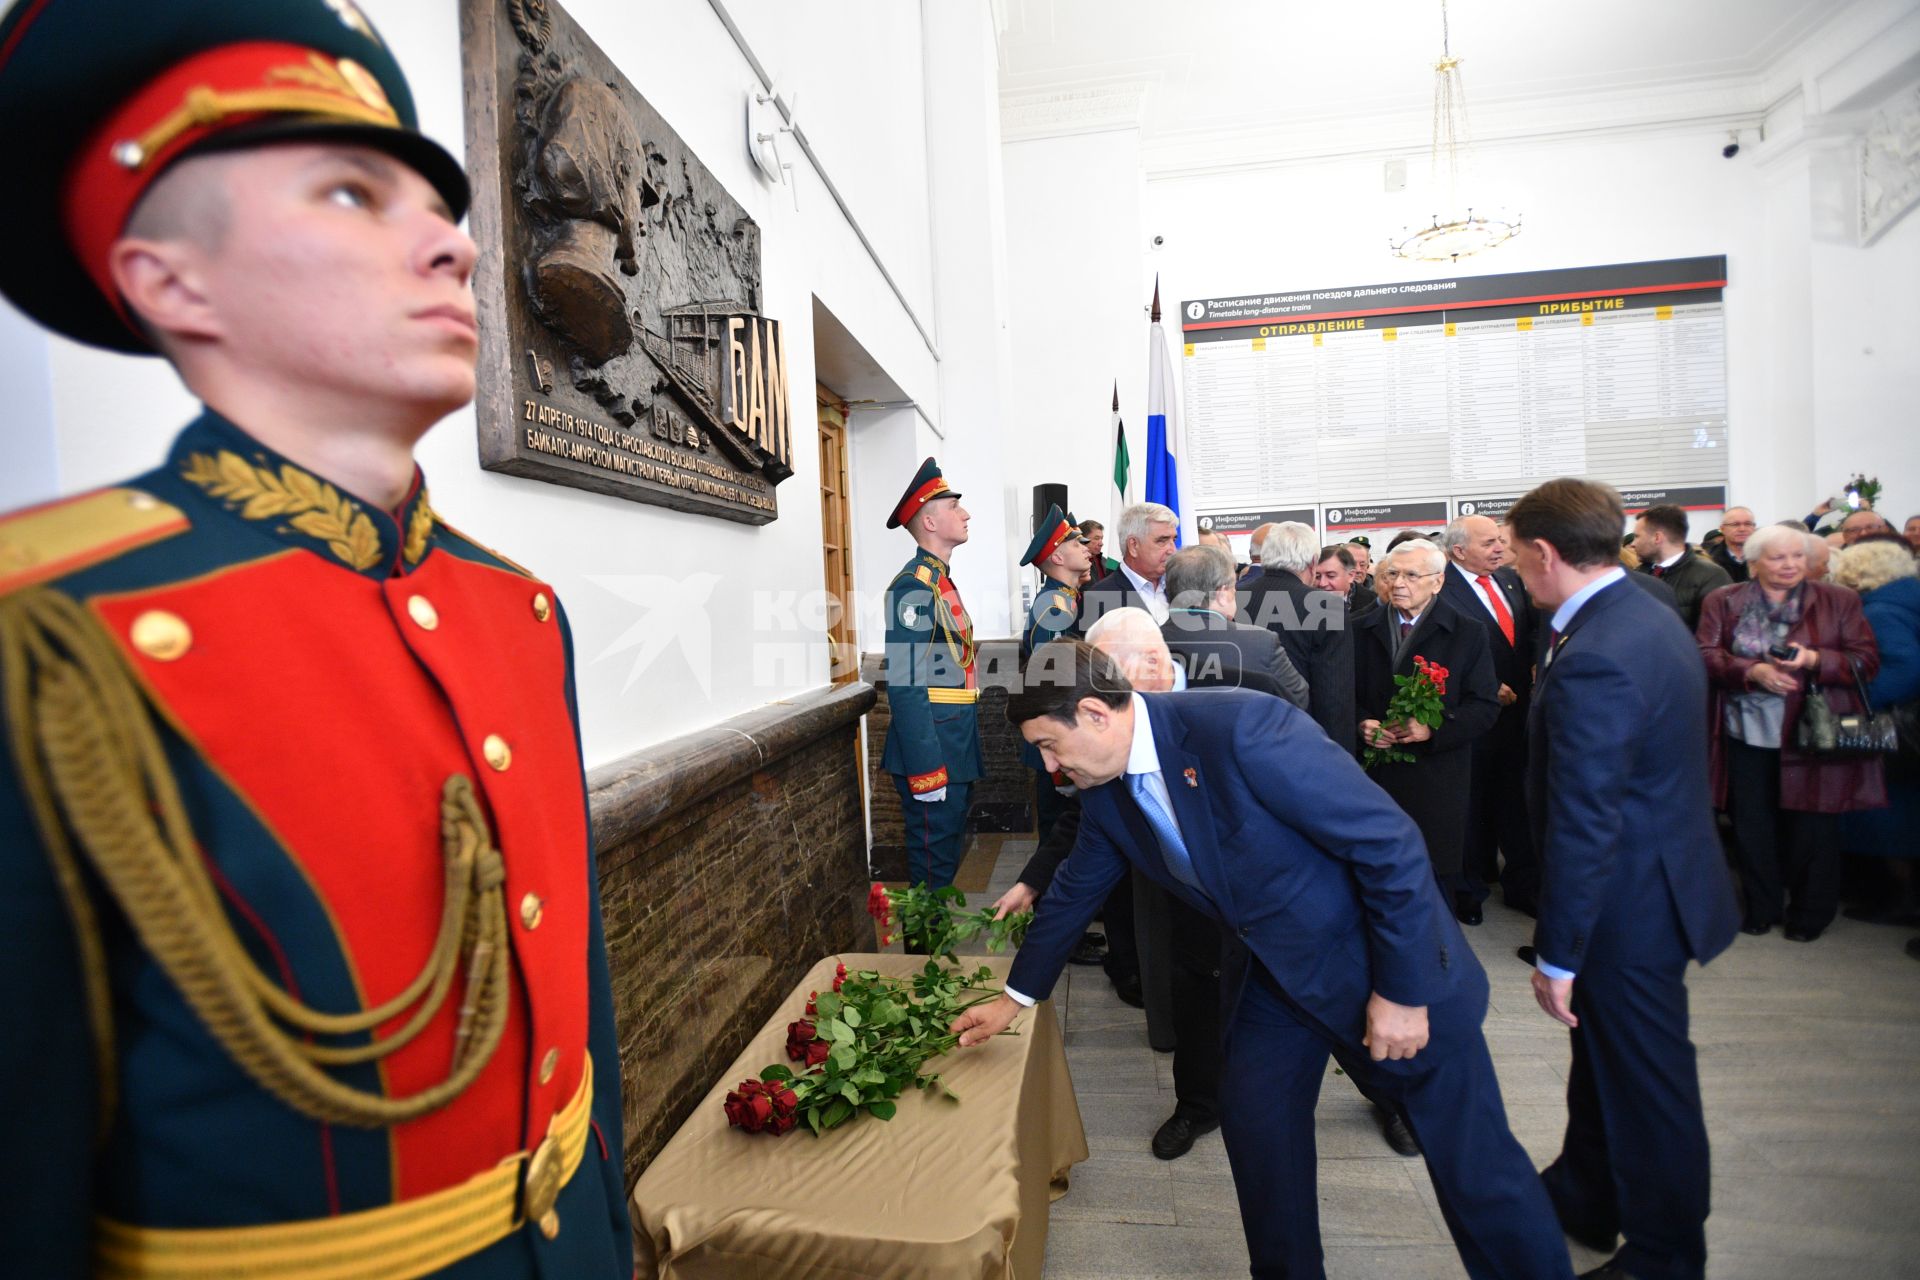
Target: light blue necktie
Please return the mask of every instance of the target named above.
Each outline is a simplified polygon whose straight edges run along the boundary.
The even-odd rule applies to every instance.
[[[1129,789],[1158,838],[1168,870],[1177,879],[1205,896],[1205,892],[1195,874],[1189,853],[1173,819],[1146,784],[1147,774],[1128,774],[1127,778]]]

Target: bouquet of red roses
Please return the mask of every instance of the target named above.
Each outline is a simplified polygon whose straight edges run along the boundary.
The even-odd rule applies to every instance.
[[[961,915],[952,909],[965,898],[956,889],[888,889],[876,883],[870,891],[868,910],[889,930],[899,909],[902,928],[931,952],[922,971],[906,979],[837,965],[831,991],[810,993],[801,1018],[789,1024],[786,1053],[793,1066],[775,1063],[727,1093],[723,1104],[730,1124],[747,1132],[780,1136],[804,1123],[814,1134],[842,1124],[862,1110],[885,1121],[895,1116],[897,1098],[908,1088],[938,1088],[954,1099],[938,1074],[921,1074],[924,1063],[955,1048],[958,1039],[947,1030],[961,1011],[998,996],[999,990],[983,986],[993,975],[986,965],[966,973],[954,959],[954,943],[986,933],[988,949],[997,951],[1023,937],[1031,912],[996,920],[991,909]]]
[[[1438,728],[1445,718],[1443,701],[1449,669],[1416,655],[1414,659],[1415,673],[1407,676],[1394,675],[1396,691],[1389,704],[1386,716],[1365,745],[1363,764],[1367,769],[1386,762],[1413,762],[1416,756],[1397,747],[1384,736],[1386,730],[1416,722],[1430,729]]]

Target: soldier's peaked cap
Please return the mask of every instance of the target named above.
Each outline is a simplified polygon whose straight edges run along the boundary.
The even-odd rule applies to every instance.
[[[928,457],[923,462],[887,521],[887,528],[897,528],[906,524],[929,502],[937,498],[959,498],[961,494],[949,489],[934,458]]]
[[[152,350],[126,319],[108,273],[108,251],[142,196],[169,166],[186,155],[297,140],[341,140],[381,150],[421,173],[460,218],[470,198],[465,173],[448,151],[418,132],[414,102],[394,54],[351,0],[16,0],[0,20],[0,146],[14,177],[0,205],[0,293],[47,328],[97,346],[143,354]]]
[[[1034,534],[1019,563],[1023,566],[1038,563],[1050,556],[1063,544],[1078,533],[1056,503],[1052,504],[1042,519],[1036,526]]]

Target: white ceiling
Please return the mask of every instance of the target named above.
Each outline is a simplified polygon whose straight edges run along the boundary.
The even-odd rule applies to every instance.
[[[1006,0],[1000,50],[1001,92],[1010,138],[1073,131],[1073,121],[1133,113],[1145,142],[1231,130],[1283,129],[1303,121],[1427,114],[1442,40],[1439,0]],[[1781,59],[1851,7],[1834,0],[1448,0],[1451,44],[1475,110],[1509,118],[1530,102],[1552,110],[1574,98],[1666,98],[1710,88],[1723,115],[1735,98],[1750,111],[1765,109]]]

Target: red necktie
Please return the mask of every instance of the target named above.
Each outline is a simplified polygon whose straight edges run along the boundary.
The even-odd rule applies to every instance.
[[[1503,634],[1509,646],[1513,645],[1515,637],[1513,618],[1502,596],[1489,575],[1479,575],[1476,580],[1489,602]]]

